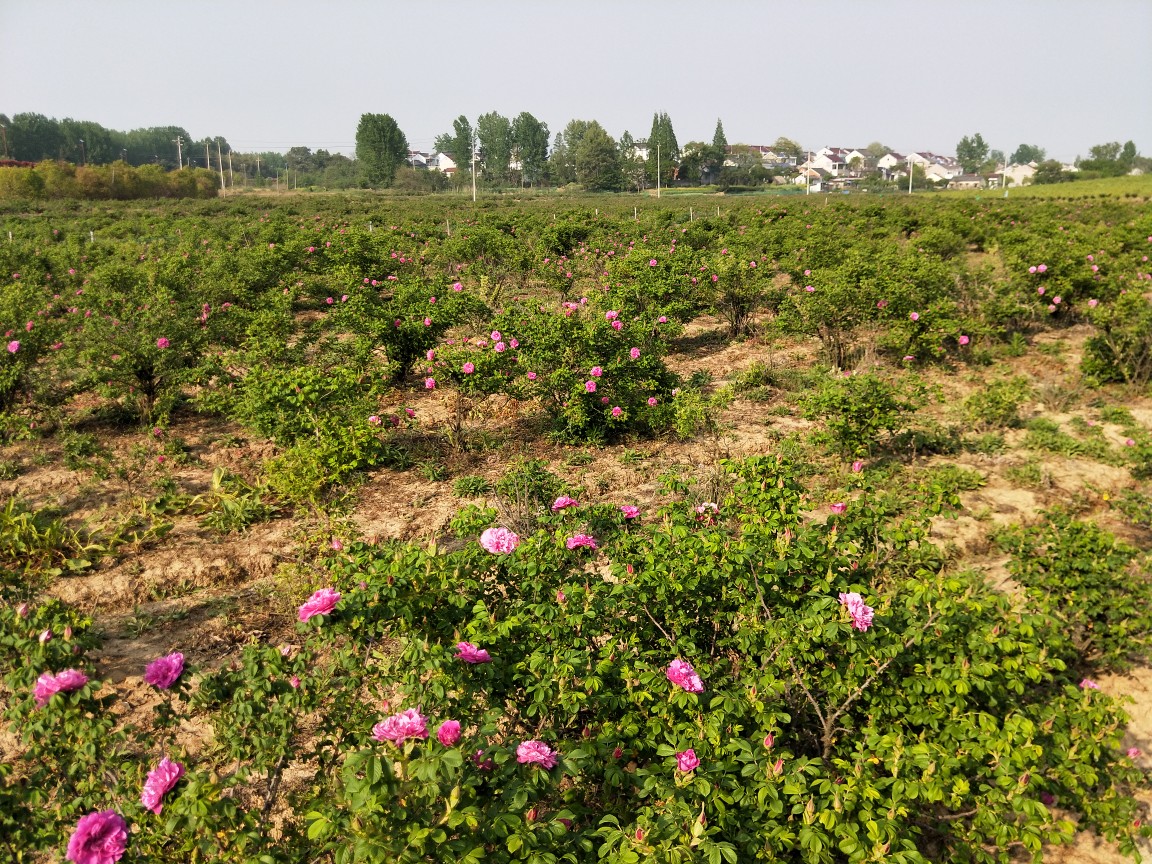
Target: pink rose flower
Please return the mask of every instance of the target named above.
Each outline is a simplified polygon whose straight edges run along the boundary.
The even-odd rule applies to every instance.
[[[552,512],[557,512],[569,507],[578,506],[578,502],[574,499],[566,495],[562,495],[555,500],[551,507]]]
[[[603,372],[602,368],[598,366],[593,366],[590,371],[590,375],[593,377],[598,378],[602,376]]]
[[[160,689],[169,689],[182,675],[184,668],[184,655],[180,652],[173,653],[157,658],[148,665],[144,674],[144,681]]]
[[[147,776],[141,795],[141,803],[147,809],[158,815],[162,812],[162,799],[176,784],[185,772],[183,766],[164,757],[152,771]]]
[[[851,470],[855,473],[859,473],[863,470],[864,464],[863,462],[858,460],[852,463]]]
[[[157,348],[161,349],[165,349],[169,347],[170,341],[165,337],[159,337],[156,342]]]
[[[1127,749],[1126,754],[1129,758],[1136,758],[1142,755],[1141,749],[1136,747],[1132,747]]]
[[[436,733],[437,739],[443,746],[448,747],[454,746],[459,740],[461,736],[461,724],[455,720],[447,720],[441,724]]]
[[[20,348],[20,342],[15,340],[8,342],[7,349],[8,353],[15,354]]]
[[[635,360],[639,359],[641,353],[639,347],[632,347],[629,352],[631,359]]]
[[[44,707],[55,693],[62,693],[71,692],[81,688],[87,684],[89,679],[84,673],[74,669],[68,669],[54,675],[48,671],[40,675],[34,688],[33,694],[38,707]]]
[[[589,380],[585,382],[585,388],[586,392],[591,393],[596,392],[596,382],[593,380]]]
[[[299,607],[298,614],[299,621],[305,622],[315,615],[326,615],[332,612],[341,598],[341,594],[336,590],[329,588],[323,588],[316,591],[304,604]]]
[[[473,363],[469,362],[465,362],[462,367],[462,372],[465,374],[470,375],[474,373],[475,367]]]
[[[910,320],[914,322],[918,321],[920,316],[917,312],[912,312],[909,316]]]
[[[573,550],[577,548],[586,547],[596,551],[598,547],[597,541],[593,536],[585,534],[578,534],[567,539],[566,544],[566,549]]]
[[[433,377],[429,377],[425,379],[425,386],[427,390],[434,390],[436,386],[436,382]]]
[[[842,514],[846,509],[846,503],[842,502],[838,502],[830,505],[830,510],[835,514]]]
[[[127,824],[119,814],[112,810],[91,813],[81,818],[69,840],[65,859],[76,864],[112,864],[120,860],[126,849],[128,835]]]
[[[621,406],[615,406],[611,409],[611,413],[614,418],[619,418],[623,412]]]
[[[841,592],[838,597],[841,605],[846,607],[852,620],[852,627],[861,631],[866,631],[873,623],[874,609],[865,604],[860,594],[856,592],[847,593]]]
[[[704,688],[702,681],[689,662],[677,659],[671,662],[666,671],[666,677],[674,684],[687,692],[694,693],[703,692]]]
[[[527,375],[528,380],[533,381],[537,379],[537,373],[533,371],[529,371]]]
[[[968,345],[970,341],[969,337],[966,335],[960,335],[958,341],[959,345],[964,346]]]
[[[495,527],[484,530],[479,539],[480,545],[487,551],[494,554],[505,554],[510,553],[516,549],[520,541],[519,536],[507,528],[501,527]]]
[[[618,331],[622,329],[623,324],[620,320],[616,320],[611,322],[612,328]]]
[[[540,740],[529,740],[521,743],[517,748],[517,761],[521,764],[538,764],[547,769],[553,768],[557,763],[558,753]]]
[[[635,519],[640,515],[640,511],[638,507],[631,505],[623,505],[619,508],[625,519]]]
[[[690,773],[700,765],[700,761],[691,747],[684,751],[677,753],[676,756],[677,770],[683,773]]]
[[[480,648],[469,642],[459,642],[456,646],[457,653],[456,656],[463,661],[473,665],[491,662],[491,657],[488,651]]]
[[[390,741],[398,747],[403,746],[404,742],[410,738],[424,740],[428,739],[427,719],[415,709],[408,709],[389,717],[373,727],[372,738],[378,741]]]
[[[1088,678],[1084,678],[1080,683],[1080,688],[1083,689],[1100,690],[1099,685],[1093,680]]]

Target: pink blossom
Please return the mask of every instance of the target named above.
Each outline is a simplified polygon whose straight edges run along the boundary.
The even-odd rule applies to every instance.
[[[18,616],[23,619],[27,619],[30,611],[29,606],[26,602],[19,604],[16,610]]]
[[[484,530],[479,539],[480,545],[487,551],[494,554],[505,554],[510,553],[516,549],[520,542],[519,536],[507,528],[501,527],[494,527]]]
[[[455,720],[446,720],[438,728],[436,734],[437,739],[443,746],[448,747],[454,746],[459,740],[461,736],[461,724]]]
[[[855,473],[860,473],[863,469],[864,463],[858,460],[852,463],[851,470]]]
[[[184,655],[179,651],[155,659],[148,664],[144,676],[145,682],[163,690],[169,689],[180,677],[184,670]]]
[[[765,736],[763,740],[763,746],[767,749],[771,749],[774,745],[774,735],[770,733]]]
[[[680,659],[676,659],[671,662],[666,671],[666,676],[673,684],[690,693],[703,693],[704,687],[701,679],[689,662]]]
[[[390,741],[399,748],[409,739],[417,739],[424,740],[428,739],[427,719],[415,709],[408,709],[389,717],[374,726],[372,730],[372,738],[378,741]]]
[[[656,267],[658,263],[656,259],[650,259],[649,264],[650,267]]]
[[[610,310],[605,313],[605,321],[611,321],[617,319],[620,313],[616,310]]]
[[[328,296],[325,301],[327,305],[333,305],[335,301],[334,302],[334,297]]]
[[[341,598],[341,594],[336,590],[329,588],[318,589],[304,604],[299,607],[298,614],[298,621],[305,622],[316,615],[327,615],[332,612]]]
[[[367,418],[367,422],[371,425],[376,426],[381,426],[382,422],[381,418],[377,415],[371,415]]]
[[[1126,754],[1129,758],[1136,758],[1142,755],[1141,749],[1136,747],[1132,747],[1127,749]]]
[[[435,359],[435,349],[429,349],[426,353],[426,360],[429,362],[433,362]]]
[[[428,390],[434,390],[436,386],[436,382],[433,377],[429,377],[425,379],[425,388]]]
[[[615,406],[611,409],[611,413],[614,418],[618,418],[622,415],[623,411],[620,406]]]
[[[816,289],[815,288],[814,286],[810,285],[806,285],[804,289],[807,293],[814,293]]]
[[[611,321],[611,325],[613,329],[618,331],[622,329],[623,325],[623,322],[619,320]]]
[[[89,679],[84,673],[74,669],[67,669],[55,675],[49,672],[42,673],[37,680],[33,694],[38,707],[44,707],[54,694],[70,692],[81,688],[87,684]]]
[[[910,320],[914,322],[918,321],[920,316],[917,312],[912,312],[909,316]]]
[[[662,315],[657,319],[658,323],[667,323],[667,317]]]
[[[629,352],[631,359],[635,360],[639,359],[640,355],[640,349],[637,347],[632,347]]]
[[[1042,264],[1037,266],[1037,272],[1042,273],[1046,272],[1047,268],[1046,264]]]
[[[598,366],[593,366],[589,373],[594,377],[598,378],[602,376],[603,372],[602,368]]]
[[[497,341],[494,346],[494,351],[497,353],[503,353],[506,349],[506,344],[502,341]]]
[[[432,322],[432,320],[428,317],[424,317],[423,322],[424,326],[427,327],[431,326]]]
[[[585,382],[585,388],[586,392],[591,393],[596,392],[596,388],[597,386],[595,380],[589,380]]]
[[[841,592],[838,597],[841,605],[846,607],[852,620],[852,625],[856,630],[865,631],[871,626],[875,610],[865,604],[860,594],[856,592],[847,593]]]
[[[528,380],[533,381],[537,379],[537,373],[533,371],[529,371],[527,375]]]
[[[169,347],[170,341],[165,337],[159,337],[156,342],[157,348],[161,349],[165,349]]]
[[[1081,689],[1085,689],[1100,690],[1099,685],[1093,680],[1088,678],[1084,678],[1079,685]]]
[[[457,653],[456,656],[463,661],[470,664],[482,664],[491,662],[491,656],[487,650],[479,648],[471,642],[459,642],[456,646]]]
[[[521,743],[517,748],[517,761],[521,764],[538,764],[547,769],[553,768],[557,763],[558,753],[540,740],[528,740]]]
[[[567,539],[566,544],[566,549],[573,550],[577,548],[586,547],[595,550],[599,548],[596,540],[593,536],[585,534],[578,534]]]
[[[42,631],[39,635],[38,640],[41,645],[45,644],[52,639],[54,634],[50,628],[49,628]]]
[[[1037,271],[1037,267],[1033,265],[1028,268],[1028,272],[1031,274],[1035,274]]]
[[[1098,300],[1094,298],[1088,299],[1088,306],[1091,308],[1095,308],[1098,304]]]
[[[141,804],[147,809],[158,815],[162,812],[162,799],[176,784],[185,772],[183,766],[164,757],[158,764],[147,776],[141,795]]]
[[[462,367],[462,373],[469,375],[473,374],[475,370],[475,365],[471,362],[465,362]]]
[[[566,495],[562,495],[555,500],[551,507],[552,512],[556,512],[571,507],[578,506],[578,501]]]
[[[638,507],[631,505],[623,505],[619,508],[625,519],[634,519],[638,517],[640,513],[640,511]]]
[[[677,770],[683,773],[690,773],[700,765],[700,761],[691,747],[683,751],[679,752],[675,754]]]
[[[294,689],[298,689],[301,685],[301,681],[299,677],[294,674],[289,680],[290,686]]]
[[[841,514],[845,512],[847,504],[843,502],[837,502],[830,505],[830,510],[835,514]]]
[[[658,404],[656,397],[648,397],[647,403],[650,407],[654,407]]]
[[[113,864],[120,860],[126,849],[128,836],[128,827],[124,819],[112,809],[91,813],[81,818],[69,840],[65,859],[76,864]]]
[[[1125,446],[1132,447],[1136,446],[1135,440],[1131,438],[1127,438],[1125,441]]]
[[[460,292],[463,288],[462,283],[456,282],[452,285],[452,289],[456,292]]]

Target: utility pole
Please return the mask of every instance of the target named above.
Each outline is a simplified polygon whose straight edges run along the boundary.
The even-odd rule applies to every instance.
[[[218,165],[220,177],[221,189],[224,196],[226,197],[226,190],[221,152],[219,140],[217,140]]]
[[[661,198],[661,146],[658,142],[657,147],[657,197]]]
[[[473,140],[472,145],[471,173],[472,193],[472,199],[475,204],[477,199],[475,165],[476,167],[476,150],[475,143]]]
[[[909,185],[908,192],[911,196],[913,188],[912,184],[913,178],[913,166],[911,154],[908,159],[908,163]]]
[[[231,155],[231,149],[228,155],[228,169],[229,185],[234,187],[234,180],[233,175]]]
[[[178,151],[178,164],[180,169],[184,168],[183,167],[182,156],[182,136],[178,136],[174,139],[174,143],[176,143]]]
[[[6,125],[0,125],[0,135],[3,139],[4,159],[9,159],[8,149],[8,145],[6,133]]]
[[[84,166],[86,163],[86,150],[85,143],[84,139],[78,139],[78,143],[80,144],[81,152],[81,166]]]
[[[206,141],[205,147],[206,151],[206,166],[209,171],[211,169],[209,143]]]
[[[805,169],[806,189],[806,195],[810,195],[811,178],[810,173],[812,169],[812,155],[811,151],[808,151],[808,157]]]

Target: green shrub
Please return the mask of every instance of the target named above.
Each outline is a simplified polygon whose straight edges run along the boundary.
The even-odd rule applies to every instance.
[[[1029,380],[1021,375],[1011,379],[994,381],[979,387],[965,399],[963,406],[965,419],[978,428],[984,430],[1015,427],[1020,424],[1019,408],[1031,396],[1032,390]]]
[[[926,391],[921,382],[899,383],[873,372],[827,378],[817,391],[801,399],[806,418],[823,420],[834,441],[845,456],[871,454],[875,448],[883,444],[882,434],[893,435],[905,426],[911,414],[927,403]]]

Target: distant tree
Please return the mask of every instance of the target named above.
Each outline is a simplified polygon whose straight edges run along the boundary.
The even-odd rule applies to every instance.
[[[59,159],[64,156],[63,149],[65,141],[57,121],[44,115],[35,113],[22,113],[11,116],[6,133],[10,152],[13,158],[25,161],[40,161],[46,159]]]
[[[1129,141],[1122,145],[1118,142],[1111,142],[1093,146],[1090,150],[1088,159],[1079,161],[1078,165],[1082,173],[1086,172],[1091,175],[1100,176],[1119,176],[1129,172],[1138,158],[1138,154],[1134,142]]]
[[[801,159],[804,155],[804,151],[800,144],[789,138],[782,136],[776,140],[772,146],[773,152]]]
[[[892,148],[878,141],[874,141],[864,148],[866,153],[876,161],[889,153],[893,152]]]
[[[577,156],[580,143],[589,126],[589,121],[573,119],[567,124],[562,132],[557,133],[554,145],[549,160],[549,164],[553,180],[562,185],[577,181]]]
[[[549,142],[549,132],[547,124],[539,120],[527,112],[521,112],[512,123],[512,136],[516,153],[521,165],[523,179],[532,184],[536,184],[543,179],[547,166]]]
[[[988,157],[989,149],[980,132],[971,137],[965,135],[956,146],[956,155],[965,173],[971,174],[976,172]]]
[[[1024,165],[1032,162],[1040,163],[1046,160],[1046,150],[1038,145],[1020,144],[1010,157],[1010,162],[1014,164]]]
[[[576,153],[577,181],[590,191],[619,191],[621,182],[619,160],[616,144],[599,123],[591,121],[580,138]]]
[[[1047,160],[1040,163],[1037,167],[1036,172],[1033,176],[1032,181],[1035,184],[1050,184],[1070,181],[1074,178],[1070,172],[1065,172],[1060,162],[1056,160]]]
[[[303,146],[294,146],[287,151],[285,158],[287,165],[292,169],[299,171],[307,171],[312,170],[315,166],[314,158],[310,148]]]
[[[649,155],[647,162],[650,176],[654,179],[658,164],[661,175],[661,182],[665,184],[671,180],[676,166],[679,161],[680,152],[668,113],[658,113],[653,116],[652,128],[648,140]]]
[[[718,176],[723,170],[728,154],[728,143],[723,128],[721,120],[718,118],[711,145],[707,150],[703,166],[710,179]]]
[[[486,178],[507,181],[513,147],[512,124],[509,119],[495,112],[491,112],[477,117],[476,134],[483,157],[483,166]]]
[[[471,125],[466,116],[461,115],[453,121],[453,129],[451,133],[447,133],[437,136],[434,142],[434,147],[436,151],[446,154],[456,163],[460,172],[470,171],[473,152],[475,145],[475,136]]]
[[[629,131],[625,130],[619,139],[617,147],[618,151],[621,180],[623,188],[633,189],[639,192],[647,187],[647,176],[645,162],[639,156],[635,147],[635,141]]]
[[[386,114],[363,114],[358,125],[356,136],[356,155],[361,167],[363,176],[369,185],[387,187],[392,184],[398,168],[406,162],[408,151],[407,139],[392,117]]]

